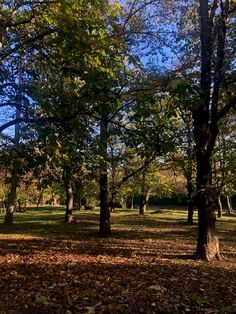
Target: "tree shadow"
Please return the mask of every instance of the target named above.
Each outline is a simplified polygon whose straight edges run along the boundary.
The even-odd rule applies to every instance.
[[[191,261],[195,259],[195,254],[162,254],[161,257],[167,259],[174,260],[178,259],[179,260],[191,260]]]
[[[219,278],[219,268],[201,264],[188,263],[187,259],[181,264],[173,264],[171,260],[153,260],[148,263],[139,263],[134,261],[125,260],[121,263],[117,260],[109,259],[102,260],[99,256],[96,260],[88,258],[86,262],[82,259],[70,260],[61,260],[60,264],[49,263],[44,260],[33,263],[26,259],[24,263],[6,263],[0,264],[1,277],[0,281],[1,291],[0,308],[3,313],[31,314],[56,313],[60,314],[69,313],[122,313],[128,314],[137,313],[200,313],[235,313],[236,307],[231,303],[235,295],[234,291],[235,273],[228,269],[221,270],[224,278]]]

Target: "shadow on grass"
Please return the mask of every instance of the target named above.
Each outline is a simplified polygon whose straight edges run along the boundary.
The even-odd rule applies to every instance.
[[[141,242],[144,248],[151,245],[145,242],[150,241],[161,244],[170,241],[174,241],[173,243],[179,242],[180,256],[184,255],[184,243],[191,243],[195,245],[197,234],[197,229],[196,225],[189,225],[181,218],[164,217],[160,216],[155,219],[151,215],[145,216],[140,216],[136,213],[130,214],[115,215],[112,218],[112,233],[110,237],[103,239],[98,236],[99,224],[99,216],[97,212],[79,212],[78,216],[78,223],[74,224],[67,224],[63,222],[64,218],[64,212],[54,213],[52,210],[49,215],[46,211],[42,214],[41,210],[36,211],[32,211],[16,215],[15,223],[11,226],[0,225],[0,235],[17,234],[30,234],[39,238],[43,238],[42,243],[48,243],[45,246],[37,241],[38,249],[44,251],[49,247],[55,247],[55,252],[61,251],[69,253],[82,254],[86,252],[91,255],[102,254],[107,254],[113,256],[120,256],[120,254],[130,256],[134,253],[142,255],[139,249],[133,247],[127,242],[132,241]],[[235,241],[236,231],[229,223],[222,221],[220,223],[221,228],[220,237],[225,243],[230,245]],[[61,246],[60,242],[64,240],[66,241],[73,240],[78,242],[83,241],[90,241],[91,247],[84,250],[77,246],[73,247],[65,245]],[[14,249],[10,244],[13,240],[4,239],[1,243],[6,249],[9,244],[9,250]],[[29,240],[20,240],[32,247],[32,253],[35,249],[34,239],[31,245]],[[150,256],[154,256],[158,254],[150,249]],[[225,230],[225,224],[230,225],[230,230]],[[119,245],[111,245],[114,241],[119,243]],[[183,246],[183,252],[180,247]],[[176,258],[177,254],[172,257]],[[11,252],[16,254],[16,251]]]
[[[195,254],[162,254],[162,258],[173,260],[177,260],[175,259],[182,260],[194,260],[195,258]]]
[[[125,263],[119,264],[112,260],[104,264],[97,259],[96,263],[92,260],[88,260],[86,264],[79,260],[73,263],[49,264],[45,263],[35,264],[4,264],[0,265],[1,276],[0,280],[1,292],[0,307],[3,313],[39,314],[52,313],[63,314],[68,312],[73,313],[88,313],[88,308],[91,312],[96,306],[96,313],[124,313],[128,314],[137,313],[200,313],[235,313],[236,306],[231,303],[235,296],[234,291],[235,274],[228,270],[224,270],[224,280],[220,279],[219,270],[205,266],[203,270],[197,265],[184,263],[179,266],[165,260],[164,263],[148,264]],[[111,312],[111,303],[114,308]]]

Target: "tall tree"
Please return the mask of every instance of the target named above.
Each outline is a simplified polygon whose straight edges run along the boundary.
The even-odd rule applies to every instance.
[[[201,52],[200,101],[199,105],[193,109],[194,129],[194,134],[196,145],[197,181],[197,198],[199,226],[196,256],[202,259],[210,260],[215,257],[220,258],[219,241],[216,231],[215,223],[216,219],[212,199],[212,173],[211,158],[217,135],[219,131],[219,120],[228,113],[230,109],[236,106],[236,94],[232,91],[228,90],[227,97],[222,104],[221,94],[225,92],[223,88],[226,83],[227,64],[226,61],[227,50],[226,44],[228,44],[227,39],[230,30],[229,19],[229,14],[235,11],[235,7],[232,2],[230,8],[230,1],[216,1],[200,0],[200,30]]]

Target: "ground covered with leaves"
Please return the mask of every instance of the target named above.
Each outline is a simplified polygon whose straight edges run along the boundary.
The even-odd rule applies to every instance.
[[[217,223],[220,237],[223,260],[209,263],[193,260],[193,254],[195,249],[197,233],[197,225],[189,226],[185,223],[187,214],[185,210],[162,210],[150,211],[144,216],[138,215],[137,211],[117,211],[112,214],[112,235],[108,238],[99,238],[97,233],[99,216],[97,212],[79,212],[78,223],[70,225],[63,223],[64,213],[60,208],[42,208],[36,211],[28,209],[26,213],[16,214],[14,226],[8,227],[1,224],[0,235],[0,314],[42,313],[46,314],[95,313],[198,313],[236,313],[236,218],[224,216]],[[2,223],[3,213],[0,218]]]

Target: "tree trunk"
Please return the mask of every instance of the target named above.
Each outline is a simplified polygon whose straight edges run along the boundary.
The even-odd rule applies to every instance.
[[[133,195],[128,195],[126,199],[126,208],[129,209],[133,210],[134,208],[134,195],[132,194]]]
[[[111,193],[111,199],[109,203],[110,212],[113,212],[115,210],[116,200],[116,192],[112,192],[114,193]]]
[[[68,223],[72,222],[73,216],[73,189],[71,175],[70,170],[66,169],[65,171],[64,169],[64,181],[66,193],[66,207],[65,222]]]
[[[74,202],[73,206],[75,210],[80,210],[81,208],[81,199],[82,189],[83,185],[81,179],[79,178],[77,178],[74,183],[74,189],[73,202]]]
[[[58,205],[58,199],[59,201],[58,196],[59,195],[57,195],[53,193],[52,194],[51,201],[51,205],[54,206]]]
[[[73,197],[72,182],[70,181],[67,182],[66,193],[66,209],[65,222],[69,222],[68,223],[72,222],[73,216],[73,212],[72,214],[73,208]]]
[[[144,190],[141,194],[140,202],[140,206],[139,213],[140,215],[144,215],[147,209],[148,199],[149,201],[150,192],[148,191],[149,192],[144,192]]]
[[[130,209],[133,210],[134,208],[134,194],[132,194],[131,197],[131,202]]]
[[[188,224],[193,224],[193,220],[194,208],[193,210],[194,202],[194,192],[193,177],[194,165],[195,161],[194,154],[194,147],[193,142],[194,144],[193,133],[193,117],[192,115],[189,111],[185,118],[185,122],[187,130],[187,164],[185,164],[186,169],[185,167],[184,171],[187,182],[187,186],[188,206],[188,218],[187,220]]]
[[[128,209],[134,209],[134,195],[132,194],[133,195],[128,195],[126,198],[125,203],[125,207]]]
[[[228,213],[231,214],[233,210],[232,208],[232,204],[231,199],[229,195],[226,196],[227,204]]]
[[[222,11],[217,22],[217,28],[214,24],[216,20],[217,4],[216,0],[211,6],[209,0],[200,0],[200,31],[201,53],[201,66],[200,89],[200,102],[198,107],[193,108],[194,132],[196,152],[197,174],[197,194],[198,216],[198,236],[196,254],[198,258],[204,259],[209,261],[215,257],[220,259],[219,242],[215,227],[216,218],[212,202],[212,177],[211,158],[217,135],[218,135],[219,107],[220,88],[224,77],[224,56],[226,32],[226,17],[228,10],[228,1],[220,8]],[[218,33],[214,36],[215,31]]]
[[[100,147],[102,159],[100,163],[100,219],[99,232],[101,236],[106,236],[110,235],[111,231],[110,221],[109,198],[108,185],[108,181],[107,158],[107,144],[108,124],[106,115],[102,115],[101,119],[100,132]]]
[[[223,209],[221,200],[221,196],[220,193],[217,197],[217,206],[218,218],[221,218],[222,217],[222,213]]]
[[[41,206],[45,204],[44,194],[44,190],[42,189],[40,189],[40,192],[37,204],[37,210],[40,204],[40,206]]]
[[[17,187],[19,183],[20,178],[19,171],[19,163],[18,156],[16,153],[16,155],[12,157],[14,158],[11,173],[10,189],[8,195],[6,211],[4,223],[7,225],[11,225],[13,222],[13,213],[14,213],[16,209],[16,205]],[[15,124],[15,132],[14,143],[17,150],[17,146],[19,143],[20,137],[20,133],[19,124]],[[16,118],[20,118],[20,113],[19,109],[17,109],[16,114]]]
[[[108,199],[108,178],[107,173],[101,173],[100,176],[100,227],[99,231],[102,236],[106,236],[110,234],[111,233],[110,220],[109,200]],[[104,167],[103,170],[104,172]]]
[[[17,156],[13,156],[14,159],[11,173],[10,190],[8,194],[7,204],[5,218],[4,223],[7,225],[11,225],[13,222],[13,214],[16,208],[15,209],[17,187],[19,183],[20,176],[19,175],[19,163],[17,159],[19,158],[17,154],[15,155]],[[22,94],[21,87],[23,71],[22,64],[22,59],[20,59],[19,70],[19,83],[18,92],[16,96],[16,102],[19,106],[16,106],[16,119],[19,119],[21,114]],[[19,123],[16,123],[15,125],[14,144],[17,150],[20,140],[20,127]]]
[[[10,186],[10,190],[8,194],[7,204],[5,218],[4,223],[7,225],[11,225],[13,222],[13,213],[15,212],[16,196],[17,187],[19,182],[19,177],[15,171],[13,170],[16,170],[15,163],[14,161],[13,165],[13,169]]]
[[[192,200],[188,200],[188,218],[187,220],[188,224],[191,224],[189,225],[193,224],[193,219],[194,211],[193,202]]]
[[[187,178],[187,182],[188,198],[188,218],[187,220],[188,224],[193,224],[193,219],[194,209],[193,205],[194,206],[193,198],[194,188],[192,181],[192,176]]]
[[[220,260],[219,242],[218,237],[216,233],[216,229],[215,225],[216,219],[215,213],[212,205],[211,194],[211,165],[209,156],[201,152],[197,151],[197,194],[198,216],[198,237],[197,244],[196,257],[202,259],[209,261],[216,257]]]

